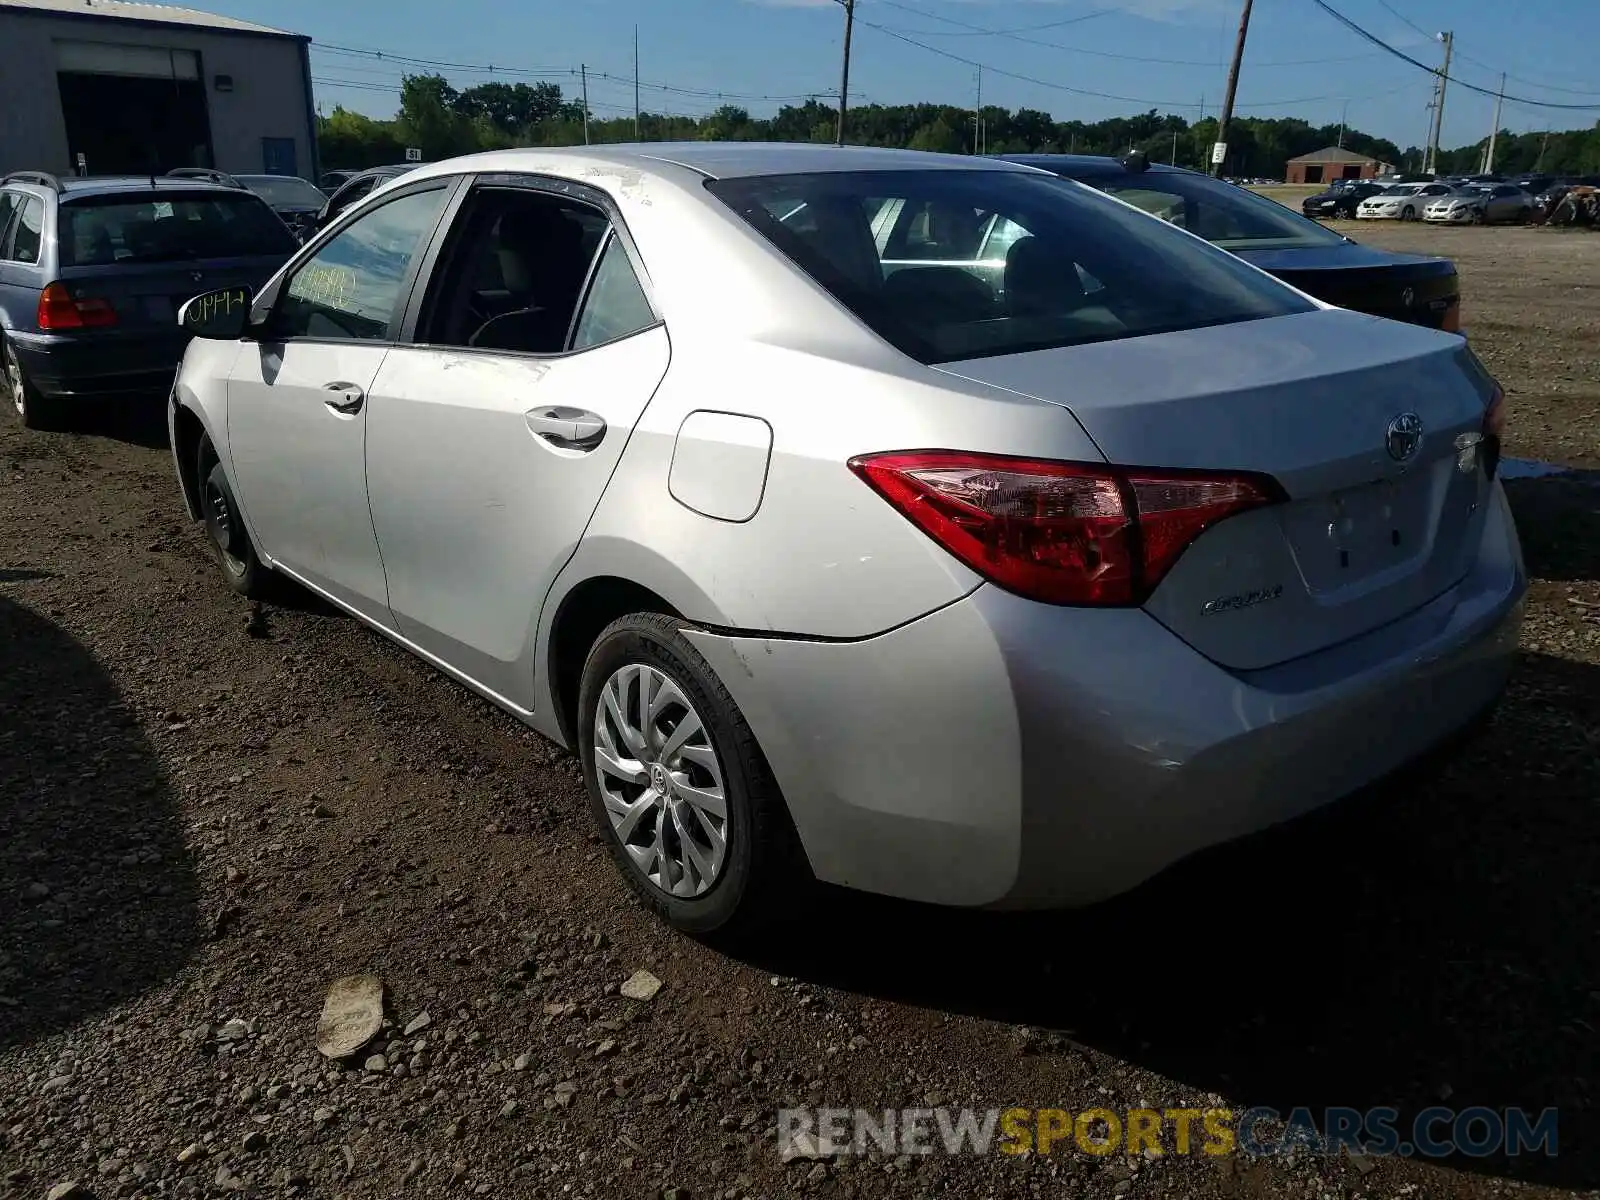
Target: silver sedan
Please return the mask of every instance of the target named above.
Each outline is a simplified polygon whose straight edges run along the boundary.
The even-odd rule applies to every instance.
[[[1486,224],[1526,221],[1532,214],[1534,199],[1520,188],[1509,184],[1480,184],[1467,186],[1431,201],[1422,212],[1426,222]]]
[[[1336,800],[1413,759],[1495,703],[1511,665],[1526,578],[1497,471],[1502,395],[1459,336],[1329,308],[1205,242],[1097,191],[1016,163],[881,150],[698,144],[503,152],[426,166],[387,185],[312,240],[259,294],[220,291],[190,300],[180,318],[194,335],[171,396],[170,435],[185,507],[207,530],[228,586],[257,599],[294,580],[578,754],[597,825],[632,890],[674,927],[701,934],[747,930],[794,902],[808,878],[953,906],[1071,905],[1123,891],[1188,854]]]

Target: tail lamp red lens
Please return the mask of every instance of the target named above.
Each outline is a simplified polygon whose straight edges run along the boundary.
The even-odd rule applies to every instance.
[[[45,287],[41,293],[37,311],[37,323],[40,330],[51,332],[89,328],[103,328],[117,324],[117,314],[111,302],[105,299],[73,296],[65,284],[53,281]]]
[[[894,507],[968,567],[1006,589],[1034,600],[1063,605],[1129,605],[1141,603],[1187,548],[1205,529],[1235,514],[1283,499],[1276,483],[1265,476],[1161,471],[934,450],[867,455],[850,460],[850,467]]]

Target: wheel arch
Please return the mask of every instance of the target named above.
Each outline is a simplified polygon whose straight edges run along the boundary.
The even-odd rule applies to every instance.
[[[170,430],[175,465],[186,510],[190,520],[199,520],[201,516],[200,499],[200,482],[198,476],[198,454],[200,443],[210,435],[202,417],[192,408],[184,404],[175,396],[172,401],[172,416]]]

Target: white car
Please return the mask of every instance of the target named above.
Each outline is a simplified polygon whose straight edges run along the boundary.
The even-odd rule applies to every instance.
[[[1451,192],[1450,186],[1442,183],[1409,183],[1396,185],[1383,192],[1363,200],[1356,209],[1357,219],[1394,219],[1410,221],[1419,219],[1428,203]]]
[[[1186,855],[1339,799],[1448,740],[1498,699],[1514,662],[1526,575],[1498,470],[1504,394],[1459,335],[1326,306],[1223,250],[1084,185],[999,159],[867,148],[708,142],[505,151],[423,166],[378,189],[309,242],[260,292],[212,291],[183,305],[191,341],[168,407],[175,467],[189,517],[204,522],[229,588],[267,598],[274,578],[296,580],[581,756],[594,821],[622,875],[647,907],[686,932],[731,934],[799,901],[808,878],[926,902],[1020,908],[1082,903],[1125,890]]]

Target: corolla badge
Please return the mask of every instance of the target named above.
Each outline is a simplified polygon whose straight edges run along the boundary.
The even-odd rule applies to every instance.
[[[1388,454],[1395,462],[1406,463],[1416,456],[1422,444],[1424,428],[1420,418],[1415,412],[1406,412],[1396,416],[1389,421],[1385,435],[1385,444]]]

